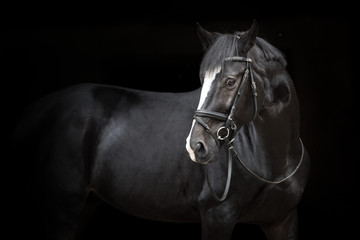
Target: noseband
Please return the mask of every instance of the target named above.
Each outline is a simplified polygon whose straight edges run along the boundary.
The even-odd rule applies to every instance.
[[[220,146],[220,141],[227,141],[231,142],[237,130],[237,127],[234,121],[234,114],[236,105],[240,98],[242,89],[243,89],[250,75],[251,90],[253,98],[254,106],[254,115],[252,121],[256,118],[257,112],[257,97],[256,84],[253,78],[251,67],[252,59],[248,58],[236,56],[237,57],[230,57],[225,59],[225,61],[230,62],[246,62],[246,69],[243,74],[242,81],[239,86],[238,90],[232,105],[230,109],[230,113],[226,114],[214,111],[209,110],[201,109],[195,111],[194,119],[202,126],[204,127],[206,131],[214,138],[218,146]],[[201,119],[203,117],[209,118],[225,122],[224,126],[220,127],[217,131],[213,132],[207,124]]]

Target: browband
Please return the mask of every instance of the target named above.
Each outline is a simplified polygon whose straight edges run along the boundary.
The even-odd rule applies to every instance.
[[[233,57],[229,57],[225,58],[225,61],[237,61],[246,62],[250,62],[251,64],[252,60],[253,59],[239,56],[235,56]]]

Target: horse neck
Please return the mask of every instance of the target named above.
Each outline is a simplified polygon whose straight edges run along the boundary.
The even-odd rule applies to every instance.
[[[298,163],[301,153],[301,145],[299,139],[299,112],[298,103],[295,92],[290,102],[279,112],[279,106],[276,106],[276,115],[274,109],[269,108],[261,112],[255,120],[242,128],[237,136],[238,143],[235,147],[240,149],[240,157],[243,157],[243,161],[246,161],[250,168],[262,173],[265,178],[270,178],[272,179],[283,176],[294,168]]]

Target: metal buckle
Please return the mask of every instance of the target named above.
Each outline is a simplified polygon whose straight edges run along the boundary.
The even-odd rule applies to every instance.
[[[224,140],[229,137],[230,132],[228,128],[224,126],[220,127],[217,131],[217,138],[220,140]],[[225,136],[220,136],[222,135],[221,132],[222,131],[224,130],[222,129],[226,129],[227,132],[226,132]]]

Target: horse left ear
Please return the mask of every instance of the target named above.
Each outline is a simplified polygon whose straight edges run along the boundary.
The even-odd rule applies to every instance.
[[[216,38],[218,34],[210,32],[209,32],[202,27],[198,22],[197,25],[197,33],[200,40],[204,48],[205,49],[206,49],[213,43]]]
[[[247,53],[255,43],[257,35],[258,35],[258,25],[256,19],[254,19],[252,24],[250,28],[244,33],[242,37],[244,44],[243,50],[245,54],[246,53]]]

